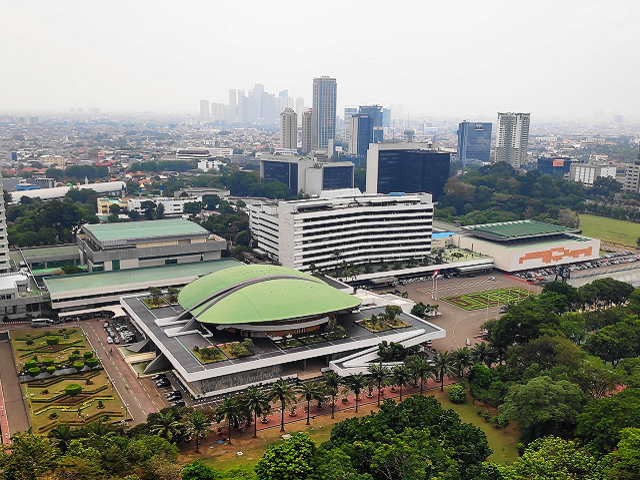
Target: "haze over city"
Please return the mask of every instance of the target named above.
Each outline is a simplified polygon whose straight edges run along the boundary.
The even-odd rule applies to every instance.
[[[458,117],[494,120],[496,111],[531,111],[536,121],[547,119],[593,119],[594,110],[602,111],[607,119],[616,113],[631,121],[638,119],[640,100],[637,93],[640,3],[632,1],[575,1],[403,2],[328,1],[318,5],[283,1],[230,3],[84,2],[63,0],[53,3],[2,2],[1,10],[6,40],[0,54],[4,73],[0,93],[0,111],[12,113],[66,111],[71,107],[99,108],[104,112],[198,113],[198,101],[227,102],[229,89],[247,89],[260,82],[271,92],[288,89],[290,96],[311,99],[312,78],[326,74],[338,80],[338,113],[346,105],[370,104],[401,105],[404,117]]]

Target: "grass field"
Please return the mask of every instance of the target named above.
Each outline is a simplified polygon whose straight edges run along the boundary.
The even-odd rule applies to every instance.
[[[613,219],[594,215],[584,214],[579,214],[580,224],[580,228],[585,236],[621,243],[634,247],[640,234],[640,224],[628,221]]]
[[[443,300],[465,310],[474,310],[501,305],[509,303],[516,303],[528,297],[531,293],[523,289],[513,287],[511,288],[506,288],[453,296],[443,298]]]
[[[255,465],[268,446],[282,441],[279,426],[258,432],[258,438],[254,440],[252,430],[237,438],[233,438],[233,444],[217,444],[218,435],[209,432],[207,440],[201,443],[201,453],[198,457],[193,453],[194,449],[181,452],[180,462],[187,462],[200,457],[205,464],[217,469],[226,469],[244,465]],[[478,404],[473,404],[469,397],[465,404],[459,405],[454,404],[449,401],[446,386],[443,394],[438,390],[429,391],[428,395],[434,395],[445,409],[453,409],[460,417],[462,422],[474,424],[483,430],[487,436],[488,442],[493,451],[491,460],[500,464],[512,463],[518,458],[517,447],[519,432],[513,424],[505,430],[497,428],[477,415],[477,410],[487,408]],[[319,416],[312,420],[310,426],[305,426],[305,419],[285,426],[287,434],[299,431],[306,432],[315,442],[318,446],[329,439],[333,424],[348,418],[356,416],[354,410],[336,412],[334,421],[327,415]],[[377,406],[373,405],[362,405],[357,416],[362,417],[368,415],[372,410],[377,411]],[[495,409],[491,409],[494,416],[496,414]],[[241,456],[236,452],[242,452]]]

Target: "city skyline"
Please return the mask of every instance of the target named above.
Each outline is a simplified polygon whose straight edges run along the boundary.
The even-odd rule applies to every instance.
[[[638,67],[630,59],[637,57],[640,34],[633,20],[640,14],[640,5],[633,1],[605,2],[507,2],[500,0],[457,6],[444,2],[400,2],[386,9],[364,8],[362,2],[328,2],[319,10],[285,1],[270,4],[246,1],[247,16],[234,17],[232,7],[185,2],[159,9],[149,2],[96,4],[66,0],[53,4],[3,3],[8,48],[1,49],[0,62],[6,72],[0,97],[1,111],[66,111],[73,107],[100,108],[102,112],[178,112],[198,116],[198,100],[207,99],[213,103],[226,103],[229,89],[261,82],[267,91],[278,92],[287,88],[291,97],[312,98],[312,78],[324,75],[336,78],[340,84],[337,109],[341,112],[346,105],[403,105],[403,117],[459,117],[474,120],[493,120],[496,111],[532,111],[537,119],[570,118],[594,119],[594,112],[603,112],[604,120],[618,114],[631,121],[640,117],[640,99],[634,92]],[[296,68],[288,68],[282,56],[281,38],[291,39],[286,56]],[[335,55],[351,45],[351,55]],[[226,22],[213,22],[214,18],[229,18]]]

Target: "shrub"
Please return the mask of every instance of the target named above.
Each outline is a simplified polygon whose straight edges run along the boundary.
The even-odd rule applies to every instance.
[[[26,336],[27,338],[31,337],[31,334],[27,333]]]
[[[60,338],[57,336],[50,336],[46,338],[46,342],[48,346],[58,345],[60,342]]]
[[[83,354],[83,355],[85,359],[87,359],[92,358],[94,354],[92,353],[94,352],[88,351]]]
[[[65,393],[70,396],[74,397],[82,393],[83,388],[81,385],[77,384],[70,384],[65,387]]]
[[[25,368],[29,369],[35,367],[37,364],[38,363],[37,360],[32,359],[25,362]]]
[[[72,354],[77,355],[81,354],[80,353],[80,350],[76,349],[74,350],[73,350]]]
[[[86,363],[82,362],[78,361],[73,363],[73,367],[79,372],[80,371],[84,368],[85,364]]]
[[[59,329],[59,333],[64,333],[66,329],[67,328],[61,328],[63,329]]]
[[[91,368],[93,368],[99,364],[99,362],[97,358],[88,358],[86,361],[86,365],[90,367]]]
[[[73,362],[79,359],[79,355],[77,354],[73,354],[69,355],[69,361],[72,362]]]
[[[93,383],[93,381],[89,378],[87,378],[85,382],[85,385],[92,385]]]
[[[56,369],[56,367],[54,366],[50,366],[46,368],[46,370],[48,373],[53,375],[55,373]]]
[[[30,376],[34,378],[40,374],[41,372],[39,367],[32,367],[34,368],[29,368],[27,372]]]
[[[55,412],[54,412],[49,415],[49,419],[54,419],[58,417],[58,414]]]
[[[43,365],[48,366],[53,365],[54,361],[54,359],[50,358],[45,358],[42,360],[42,364],[45,364]]]
[[[199,350],[199,348],[197,345],[193,347],[193,351],[196,352],[200,351]]]
[[[97,408],[101,409],[104,408],[104,404],[102,400],[99,400],[97,404]]]
[[[466,391],[463,386],[459,384],[454,384],[449,390],[448,394],[451,401],[456,404],[461,404],[466,402]]]
[[[30,339],[29,338],[26,342],[27,347],[28,346],[32,346],[34,343],[34,341]]]

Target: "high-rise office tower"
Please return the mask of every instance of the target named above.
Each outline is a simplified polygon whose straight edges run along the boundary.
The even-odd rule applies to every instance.
[[[462,162],[463,166],[469,161],[486,162],[490,162],[490,151],[492,124],[489,122],[470,122],[465,120],[459,124],[458,133],[458,160]]]
[[[209,105],[209,101],[207,100],[200,100],[200,119],[205,120],[209,119],[210,115]]]
[[[312,109],[307,109],[302,115],[301,147],[301,152],[305,154],[309,153],[313,147],[313,114]]]
[[[324,149],[328,147],[329,139],[335,139],[336,127],[337,84],[335,78],[323,76],[313,80],[313,102],[312,106],[313,124],[313,132],[312,145],[314,149]]]
[[[284,149],[297,149],[297,115],[294,110],[290,108],[287,108],[280,113],[280,147]]]
[[[351,119],[352,115],[359,113],[357,107],[344,107],[344,125],[342,133],[342,137],[344,141],[349,141],[350,137],[350,131]]]
[[[234,122],[238,121],[237,116],[238,112],[237,105],[237,93],[235,89],[229,89],[229,110],[228,115],[229,117],[225,119],[229,122]]]
[[[364,106],[360,106],[358,113],[363,114],[369,115],[372,119],[373,135],[373,142],[377,143],[381,143],[383,140],[383,111],[381,106],[377,105],[368,105]]]
[[[298,115],[298,124],[300,127],[302,120],[302,115],[305,110],[306,110],[304,104],[304,99],[301,97],[297,97],[295,100],[295,111]]]
[[[530,113],[513,113],[509,112],[503,113],[498,112],[498,119],[496,141],[496,151],[495,162],[501,162],[502,161],[510,164],[515,168],[519,168],[527,160],[527,149],[530,121]]]
[[[349,145],[348,154],[364,158],[366,154],[369,144],[373,142],[373,120],[368,114],[353,114],[350,116],[349,137]]]
[[[2,184],[2,178],[0,174],[0,273],[9,273],[10,271],[8,239],[4,200],[4,194]]]
[[[282,98],[287,98],[288,96],[288,89],[286,89],[279,92],[278,96]]]

